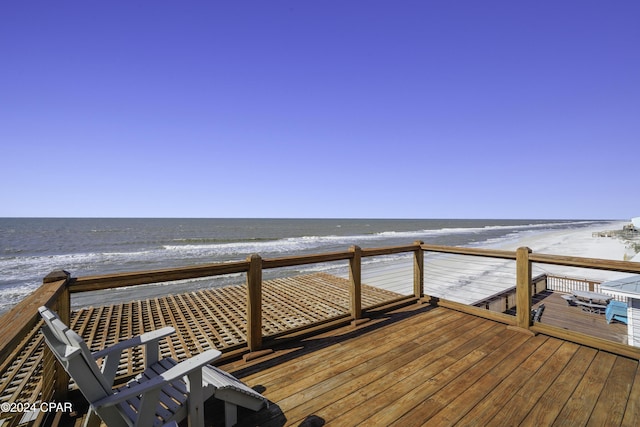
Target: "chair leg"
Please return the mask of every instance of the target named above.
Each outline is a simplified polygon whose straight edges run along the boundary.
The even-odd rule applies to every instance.
[[[101,423],[101,419],[91,407],[90,407],[85,418],[83,425],[83,427],[99,427]]]
[[[227,401],[225,401],[225,427],[231,427],[237,423],[237,405],[234,404]]]
[[[204,421],[203,395],[202,384],[202,369],[196,369],[188,374],[189,391],[188,410],[189,411],[188,422],[189,427],[204,427]]]

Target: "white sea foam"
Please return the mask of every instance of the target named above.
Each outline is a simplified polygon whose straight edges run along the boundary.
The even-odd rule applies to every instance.
[[[514,225],[459,228],[428,229],[409,231],[387,231],[370,234],[350,235],[341,236],[337,235],[290,237],[279,239],[260,241],[247,241],[201,244],[166,245],[162,246],[166,251],[180,253],[184,256],[191,255],[201,256],[206,255],[220,256],[256,253],[280,253],[313,250],[328,246],[344,245],[349,246],[355,242],[372,242],[393,239],[404,239],[410,242],[419,238],[427,238],[431,236],[470,234],[478,234],[488,230],[499,231],[514,230],[513,233],[500,237],[491,239],[491,243],[497,243],[504,239],[511,239],[521,230],[538,229],[559,226],[566,226],[566,223],[546,223],[544,224]],[[590,223],[588,221],[571,223],[577,226]],[[474,245],[482,244],[486,240],[479,242],[475,242]]]

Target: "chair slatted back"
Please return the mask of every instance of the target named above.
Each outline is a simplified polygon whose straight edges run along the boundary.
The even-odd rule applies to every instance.
[[[82,393],[90,404],[113,394],[112,388],[103,375],[83,339],[60,320],[56,313],[45,307],[40,307],[39,311],[45,323],[42,332],[46,342],[55,356],[70,376],[75,382]],[[116,407],[102,408],[99,412],[102,419],[119,419],[123,421],[123,416]]]

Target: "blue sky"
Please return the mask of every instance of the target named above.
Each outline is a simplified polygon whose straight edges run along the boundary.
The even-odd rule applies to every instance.
[[[638,161],[640,138],[640,1],[424,1],[109,1],[7,1],[0,3],[0,132],[2,169],[0,216],[201,217],[525,218],[560,218],[627,219],[640,214]]]

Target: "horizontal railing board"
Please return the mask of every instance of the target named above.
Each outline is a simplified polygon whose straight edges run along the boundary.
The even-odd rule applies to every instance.
[[[96,276],[89,276],[71,279],[69,289],[72,293],[107,289],[172,281],[192,279],[213,276],[246,272],[249,267],[249,262],[245,261],[237,261],[233,262],[216,264],[208,264],[190,267],[181,267],[170,269],[155,270],[112,274]]]
[[[27,332],[31,330],[40,320],[38,313],[38,307],[45,305],[50,307],[65,290],[66,279],[57,281],[45,283],[2,316],[2,324],[4,327],[0,328],[0,360],[5,361],[14,351],[16,346],[24,339]]]
[[[424,251],[458,254],[463,255],[473,255],[487,257],[516,260],[516,252],[514,251],[497,250],[476,248],[448,246],[434,245],[422,244],[421,247]]]
[[[570,331],[556,326],[540,323],[536,323],[530,328],[533,332],[547,335],[595,348],[635,359],[640,361],[640,348],[614,342],[606,339],[600,338],[574,331]]]
[[[389,247],[377,248],[363,248],[361,251],[361,257],[367,257],[397,254],[400,253],[413,252],[419,249],[419,246],[414,244],[415,245],[409,245]]]
[[[484,308],[472,306],[444,299],[438,299],[437,305],[474,315],[510,325],[515,325],[516,321],[514,316],[503,313],[490,311]]]
[[[343,260],[347,260],[353,258],[353,252],[347,251],[342,251],[340,252],[334,252],[321,254],[317,254],[297,256],[264,259],[262,259],[262,269],[268,269],[286,267],[308,264],[319,263]]]
[[[528,259],[532,262],[537,262],[547,264],[561,265],[565,266],[598,269],[611,271],[615,271],[631,273],[640,273],[640,263],[636,262],[611,260],[606,259],[588,258],[567,256],[531,253]]]

